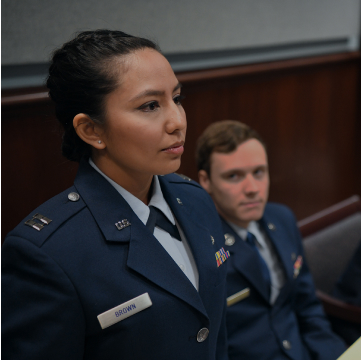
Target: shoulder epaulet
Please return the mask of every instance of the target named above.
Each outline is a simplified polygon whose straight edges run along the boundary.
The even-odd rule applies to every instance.
[[[177,173],[174,173],[174,174],[179,176],[183,179],[188,181],[192,181],[193,180],[185,175]]]
[[[172,174],[164,175],[164,177],[170,182],[175,183],[179,183],[192,185],[200,188],[203,189],[200,184],[188,177],[182,174],[174,173],[170,173]]]
[[[27,216],[16,228],[9,233],[7,237],[11,237],[14,236],[26,239],[38,246],[40,246],[65,222],[81,210],[86,206],[82,200],[75,187],[74,186],[57,195],[41,205]]]

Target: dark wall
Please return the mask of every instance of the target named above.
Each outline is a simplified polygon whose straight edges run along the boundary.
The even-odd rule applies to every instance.
[[[186,95],[184,102],[188,123],[186,148],[179,171],[197,180],[197,173],[194,158],[195,142],[206,126],[215,121],[226,119],[240,120],[255,128],[262,135],[268,146],[271,177],[271,200],[285,203],[292,208],[300,219],[335,203],[355,193],[361,194],[361,152],[358,148],[361,138],[359,106],[360,54],[356,52],[322,57],[293,60],[177,74]],[[53,104],[46,98],[45,89],[23,89],[2,93],[2,237],[40,204],[71,185],[78,165],[62,158],[60,153],[61,131],[55,119]]]
[[[4,105],[8,99],[3,92],[2,105],[2,224],[2,238],[26,216],[42,203],[51,197],[71,186],[76,173],[77,165],[68,161],[62,157],[60,148],[61,140],[60,128],[55,120],[53,104],[48,99],[24,101],[17,101]]]
[[[184,83],[186,98],[184,105],[187,114],[188,126],[186,149],[181,170],[193,179],[197,178],[194,160],[195,142],[205,127],[216,120],[231,119],[243,121],[256,129],[263,136],[268,148],[271,178],[270,200],[285,203],[293,209],[297,217],[301,219],[356,193],[361,194],[361,152],[359,148],[361,133],[359,110],[360,58],[358,53],[262,64],[218,70],[194,74],[193,81],[191,74],[179,74],[180,81]]]

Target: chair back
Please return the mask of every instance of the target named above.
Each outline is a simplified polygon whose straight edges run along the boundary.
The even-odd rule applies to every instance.
[[[355,195],[347,199],[322,211],[317,213],[298,222],[298,225],[304,238],[303,244],[306,258],[315,282],[316,288],[330,295],[336,282],[347,266],[361,239],[361,200],[359,196]]]

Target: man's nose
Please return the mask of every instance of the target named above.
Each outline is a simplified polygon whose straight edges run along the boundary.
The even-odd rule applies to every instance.
[[[258,183],[256,179],[254,178],[252,174],[248,174],[245,179],[244,188],[245,192],[248,193],[257,193],[259,190]]]

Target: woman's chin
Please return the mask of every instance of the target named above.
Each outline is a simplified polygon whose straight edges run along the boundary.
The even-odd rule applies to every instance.
[[[180,158],[179,158],[167,164],[166,166],[162,166],[162,167],[157,173],[157,175],[165,175],[176,172],[179,168],[181,164],[181,162]]]

